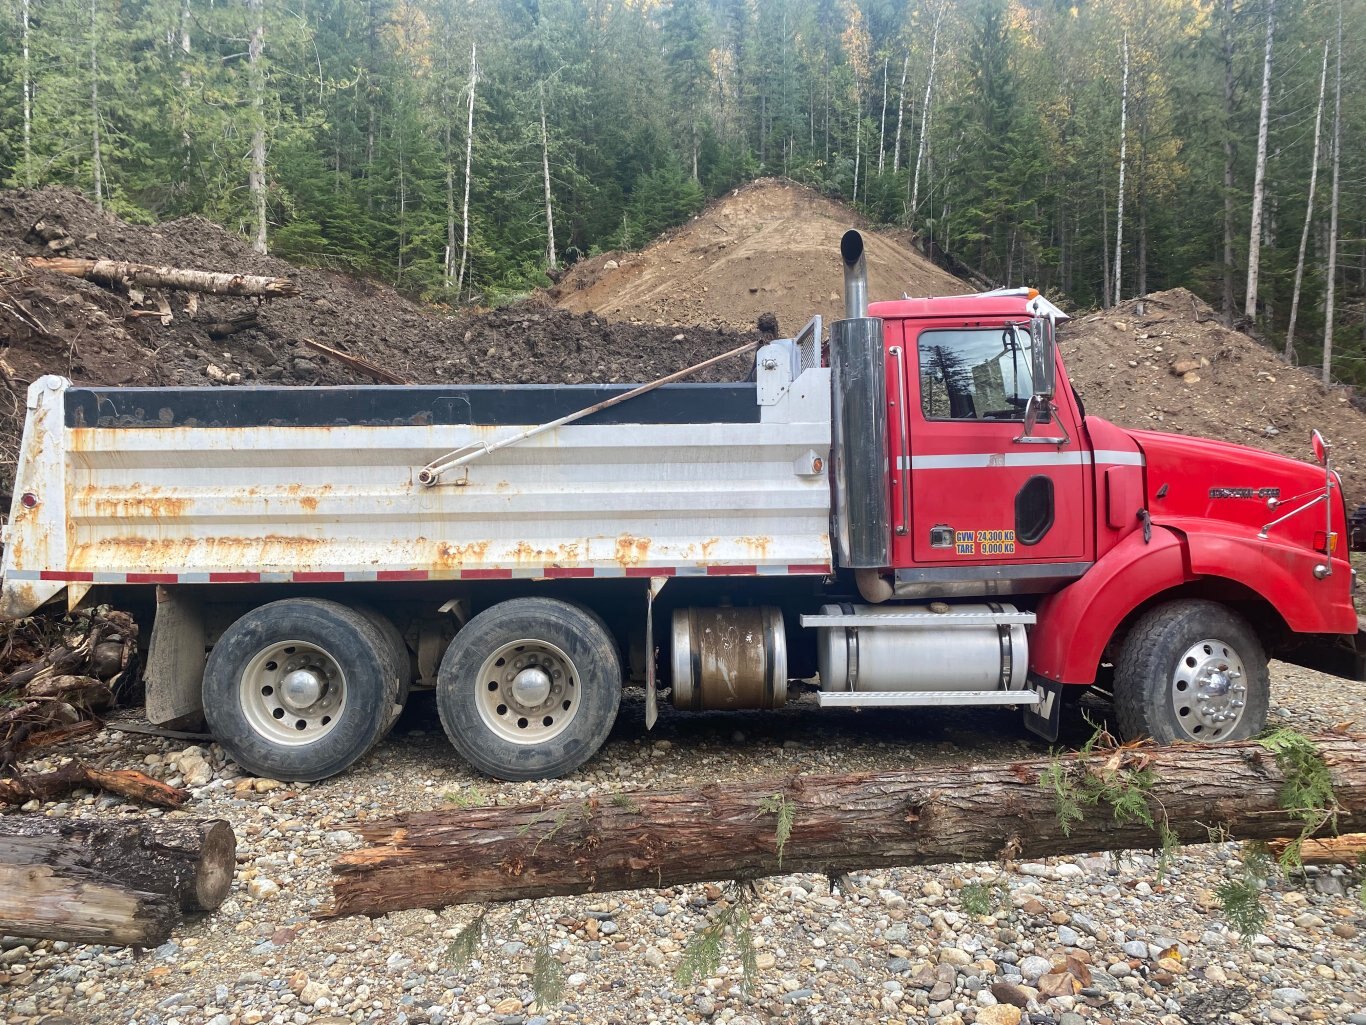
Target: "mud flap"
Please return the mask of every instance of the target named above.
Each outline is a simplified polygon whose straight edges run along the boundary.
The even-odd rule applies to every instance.
[[[646,729],[651,730],[657,721],[658,715],[656,668],[658,652],[654,645],[653,614],[654,600],[669,578],[661,576],[650,578],[650,586],[647,595],[646,640]]]
[[[1040,695],[1040,703],[1025,707],[1022,713],[1024,727],[1030,732],[1051,743],[1056,741],[1059,735],[1062,704],[1062,692],[1063,684],[1048,680],[1031,673],[1026,684],[1027,689],[1032,690]]]
[[[1274,652],[1275,657],[1287,662],[1334,676],[1359,682],[1366,682],[1366,629],[1361,629],[1364,621],[1359,617],[1359,631],[1354,635],[1313,635],[1292,648]]]

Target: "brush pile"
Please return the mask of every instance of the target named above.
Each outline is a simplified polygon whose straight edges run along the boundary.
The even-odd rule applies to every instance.
[[[9,770],[24,752],[95,732],[99,727],[99,715],[112,706],[121,688],[134,678],[137,627],[130,615],[104,606],[67,614],[46,614],[0,623],[0,771]]]

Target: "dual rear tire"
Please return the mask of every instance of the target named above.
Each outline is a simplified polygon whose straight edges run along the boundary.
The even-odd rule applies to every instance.
[[[391,620],[374,610],[320,599],[288,599],[261,606],[237,620],[212,648],[206,667],[202,699],[209,727],[230,756],[250,773],[288,781],[318,780],[340,772],[365,755],[389,731],[404,706],[412,673],[407,648]],[[478,770],[496,778],[514,781],[562,776],[579,767],[602,747],[614,723],[621,693],[622,669],[615,641],[597,616],[575,605],[545,598],[518,598],[501,603],[470,619],[448,648],[438,672],[436,705],[451,744]]]

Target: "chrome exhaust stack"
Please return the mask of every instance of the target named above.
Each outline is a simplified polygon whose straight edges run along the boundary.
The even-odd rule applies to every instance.
[[[861,233],[851,228],[841,237],[840,250],[843,266],[845,319],[862,319],[867,317],[868,293],[867,268],[864,242]]]
[[[833,532],[838,563],[845,568],[880,569],[890,565],[890,515],[885,350],[882,320],[867,316],[868,288],[864,240],[859,232],[851,229],[841,238],[840,249],[844,275],[845,319],[832,323],[830,345],[832,400],[832,478],[834,482]]]

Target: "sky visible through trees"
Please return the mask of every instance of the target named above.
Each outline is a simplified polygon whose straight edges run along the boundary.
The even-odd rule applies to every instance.
[[[12,187],[67,184],[131,221],[202,213],[287,259],[380,277],[438,302],[501,301],[548,282],[547,272],[582,253],[638,246],[754,176],[782,175],[854,204],[873,222],[912,227],[923,241],[1001,285],[1035,284],[1059,300],[1087,308],[1182,284],[1204,295],[1225,316],[1283,350],[1292,316],[1294,358],[1317,366],[1330,322],[1333,379],[1366,385],[1366,5],[1352,0],[862,0],[0,0],[0,183]]]

